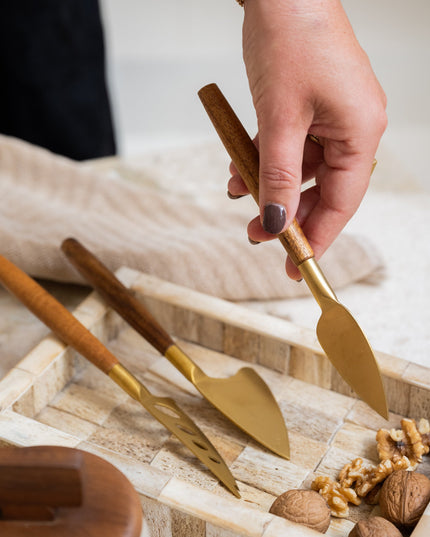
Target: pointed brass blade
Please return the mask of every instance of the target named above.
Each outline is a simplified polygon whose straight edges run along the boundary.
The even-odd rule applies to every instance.
[[[388,410],[381,375],[371,347],[358,324],[348,310],[336,301],[331,306],[325,309],[322,314],[317,326],[317,335],[320,343],[326,354],[344,380],[352,387],[359,397],[365,401],[368,405],[386,419],[388,419]]]
[[[385,419],[389,417],[388,407],[380,370],[369,342],[351,313],[340,303],[321,271],[315,259],[310,258],[298,267],[306,282],[321,308],[322,313],[317,325],[317,333],[318,339],[327,356],[342,377],[358,395],[362,399]]]
[[[143,406],[152,415],[184,444],[236,497],[240,498],[239,490],[234,478],[222,457],[207,437],[185,413],[176,404],[171,398],[153,396],[122,364],[116,364],[109,373],[110,377],[123,389]]]

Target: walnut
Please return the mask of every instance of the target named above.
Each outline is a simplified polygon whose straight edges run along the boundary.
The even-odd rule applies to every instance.
[[[270,508],[270,513],[280,516],[292,521],[303,525],[322,533],[326,532],[330,524],[330,509],[322,497],[314,491],[310,490],[290,490],[280,495],[275,501]]]
[[[402,537],[402,535],[398,529],[389,521],[381,517],[376,516],[358,522],[351,531],[347,537]]]
[[[422,460],[422,455],[429,453],[430,435],[430,427],[428,421],[421,419],[417,428],[415,420],[409,419],[401,419],[401,429],[393,429],[389,430],[383,429],[378,430],[376,437],[379,457],[381,461],[388,460],[395,462],[404,456],[408,457],[411,463],[412,468],[415,469]]]
[[[410,471],[401,470],[393,473],[386,479],[381,490],[380,499],[380,507],[382,515],[396,525],[403,526],[414,526],[420,518],[430,500],[430,481],[425,475]]]
[[[318,476],[312,483],[311,488],[319,493],[325,500],[330,508],[332,516],[343,518],[348,517],[349,511],[348,502],[352,503],[358,506],[361,502],[353,488],[343,487],[337,482],[326,476]]]

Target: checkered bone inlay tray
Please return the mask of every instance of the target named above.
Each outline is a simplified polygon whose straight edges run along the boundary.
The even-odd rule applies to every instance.
[[[260,446],[212,407],[178,371],[102,301],[97,293],[91,293],[74,312],[77,318],[108,346],[118,359],[156,395],[172,397],[195,421],[223,456],[238,483],[242,498],[235,499],[192,454],[139,404],[126,394],[104,374],[52,335],[47,336],[0,381],[0,446],[62,445],[87,450],[104,458],[116,466],[130,479],[140,496],[144,513],[143,537],[155,534],[162,536],[227,537],[242,535],[259,537],[310,536],[320,534],[269,513],[269,508],[278,495],[292,488],[308,488],[316,475],[327,475],[335,479],[343,465],[358,457],[374,464],[378,462],[375,435],[378,428],[398,428],[402,417],[430,417],[430,370],[377,351],[389,402],[391,421],[387,422],[354,396],[323,353],[313,331],[214,297],[208,296],[124,267],[116,272],[119,279],[133,290],[157,319],[178,341],[182,349],[208,374],[215,377],[228,377],[245,365],[254,367],[270,387],[281,408],[289,431],[291,460],[286,461]],[[351,506],[348,519],[333,518],[327,536],[346,537],[356,521],[378,513],[378,508],[362,502],[361,506]],[[430,459],[424,459],[418,470],[430,477]]]

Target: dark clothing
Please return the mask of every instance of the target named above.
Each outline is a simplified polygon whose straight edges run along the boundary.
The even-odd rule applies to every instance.
[[[20,138],[76,160],[100,157],[115,154],[116,150],[111,112],[106,82],[104,40],[98,0],[3,0],[0,4],[0,132]]]

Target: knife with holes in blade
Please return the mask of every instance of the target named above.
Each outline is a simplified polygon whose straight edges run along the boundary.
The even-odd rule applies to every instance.
[[[204,434],[186,414],[178,406],[171,398],[155,396],[148,391],[139,380],[126,369],[110,351],[57,300],[30,277],[6,258],[0,256],[0,282],[57,335],[62,340],[76,350],[106,374],[134,399],[142,404],[144,408],[183,443],[236,497],[240,497],[239,490],[234,478],[222,457]]]

